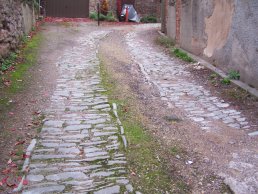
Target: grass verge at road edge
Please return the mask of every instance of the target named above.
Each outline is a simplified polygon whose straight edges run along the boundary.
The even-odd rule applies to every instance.
[[[28,69],[37,63],[38,51],[39,46],[42,40],[42,34],[38,34],[32,37],[32,39],[25,43],[25,46],[21,49],[18,61],[14,68],[16,68],[12,71],[8,72],[2,76],[1,77],[2,80],[7,80],[11,83],[8,87],[4,87],[2,83],[0,83],[0,86],[4,88],[1,89],[0,96],[0,110],[2,114],[0,115],[4,115],[3,112],[9,110],[12,106],[11,100],[13,96],[16,93],[24,89],[25,85],[25,81],[27,78],[27,76],[31,76],[27,74]],[[1,116],[0,119],[1,121]]]
[[[33,36],[33,38],[27,42],[26,46],[24,48],[21,52],[21,56],[23,60],[23,61],[15,66],[15,71],[11,72],[10,77],[11,82],[11,86],[7,89],[12,93],[14,93],[18,91],[23,88],[24,84],[23,83],[23,79],[25,78],[27,70],[32,66],[36,64],[37,63],[38,51],[39,46],[42,40],[42,38],[41,34],[36,34],[38,35]]]
[[[33,76],[30,70],[36,68],[40,44],[43,38],[41,34],[36,34],[31,39],[24,42],[17,53],[19,53],[17,60],[12,63],[15,66],[11,66],[1,77],[1,79],[8,80],[9,84],[4,86],[0,91],[0,123],[3,124],[0,128],[0,139],[2,148],[1,157],[2,157],[1,164],[1,169],[9,169],[10,165],[4,162],[8,160],[12,162],[13,166],[18,166],[12,169],[7,175],[1,172],[0,178],[8,178],[9,185],[4,183],[0,186],[0,191],[5,192],[10,192],[20,180],[23,175],[22,168],[24,160],[28,160],[28,155],[26,155],[25,148],[27,147],[27,143],[36,133],[34,130],[40,131],[42,123],[43,116],[40,111],[33,112],[32,120],[26,120],[26,116],[21,116],[19,111],[19,105],[22,109],[21,102],[28,100],[24,97],[28,93]],[[30,115],[27,111],[24,115]],[[31,122],[27,125],[26,125],[26,121]],[[20,125],[15,125],[16,121]],[[11,183],[12,187],[9,186]],[[23,121],[25,126],[23,126]]]
[[[134,189],[146,193],[188,193],[190,188],[180,179],[176,181],[172,180],[169,174],[169,171],[166,166],[166,161],[161,156],[162,149],[159,143],[147,133],[147,129],[143,125],[141,121],[142,117],[140,113],[137,110],[135,96],[119,83],[115,76],[106,65],[103,57],[99,56],[101,61],[100,68],[100,72],[102,80],[102,84],[107,91],[105,94],[108,95],[110,104],[115,103],[118,105],[118,114],[124,128],[129,147],[125,150],[128,163],[129,175],[131,182],[133,183]]]

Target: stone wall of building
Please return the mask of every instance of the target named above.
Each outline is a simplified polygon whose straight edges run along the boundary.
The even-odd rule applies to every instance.
[[[159,18],[161,14],[160,8],[161,10],[160,1],[161,0],[147,0],[143,1],[139,0],[121,0],[122,4],[125,3],[135,4],[134,5],[136,10],[139,15],[144,16],[149,15],[153,15]],[[96,11],[97,3],[102,1],[100,0],[90,0],[90,12],[92,12]],[[108,0],[109,5],[109,9],[116,13],[117,7],[116,8],[117,3],[115,2],[118,0]]]
[[[94,12],[98,10],[96,10],[97,8],[97,2],[98,4],[99,0],[90,0],[89,6],[90,12]]]
[[[232,70],[239,71],[241,76],[241,80],[251,86],[258,88],[258,35],[258,0],[252,0],[247,1],[239,0],[213,0],[209,1],[197,0],[163,0],[168,2],[166,20],[166,31],[169,36],[177,41],[178,44],[184,49],[202,57],[226,72]],[[175,6],[181,4],[180,9]]]
[[[160,4],[160,0],[147,0],[143,1],[139,0],[135,0],[135,8],[137,12],[138,13],[142,16],[151,15],[155,16],[159,18],[160,16],[160,8],[161,10]]]
[[[31,8],[27,5],[22,3],[18,0],[0,0],[0,58],[6,57],[10,51],[11,50],[15,50],[24,34],[29,32],[35,22],[35,15],[33,9]]]

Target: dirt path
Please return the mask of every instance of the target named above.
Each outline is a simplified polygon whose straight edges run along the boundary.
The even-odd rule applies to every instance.
[[[19,174],[18,172],[23,164],[23,154],[32,139],[37,136],[37,131],[40,126],[42,115],[42,111],[49,103],[50,97],[55,87],[57,72],[56,66],[51,63],[55,57],[53,54],[53,50],[55,50],[50,43],[55,43],[57,39],[62,40],[55,31],[57,30],[53,29],[46,31],[43,29],[41,33],[43,38],[40,47],[37,52],[41,54],[38,59],[36,64],[29,69],[23,76],[22,80],[22,89],[18,90],[14,93],[6,93],[5,89],[1,90],[0,95],[1,99],[7,100],[8,104],[3,103],[1,107],[0,126],[1,133],[0,138],[1,155],[0,160],[0,172],[1,170],[0,178],[2,181],[8,177],[7,181],[10,186],[3,185],[1,188],[1,192],[7,192],[13,189],[13,185],[18,184]],[[7,163],[11,158],[14,166],[11,168]],[[16,145],[17,143],[21,143],[20,145]]]
[[[145,118],[143,122],[154,136],[165,145],[168,149],[172,149],[174,156],[167,158],[173,162],[169,169],[176,169],[170,176],[183,176],[192,188],[193,193],[212,192],[218,193],[223,191],[224,187],[219,177],[222,177],[235,193],[257,193],[257,149],[257,137],[252,137],[248,136],[249,133],[257,131],[257,121],[253,114],[248,114],[248,110],[252,112],[247,105],[247,108],[241,106],[242,110],[235,109],[232,102],[223,100],[205,85],[199,82],[191,72],[186,64],[177,59],[174,59],[164,54],[162,50],[155,45],[155,40],[158,35],[157,28],[146,25],[147,26],[139,26],[123,31],[123,35],[115,34],[103,43],[106,50],[110,49],[110,54],[106,54],[103,48],[103,54],[106,60],[117,61],[124,61],[119,58],[127,53],[131,54],[131,60],[126,61],[130,64],[119,63],[109,63],[108,68],[111,68],[110,74],[115,78],[116,82],[121,82],[120,87],[131,88],[125,90],[122,99],[127,97],[131,94],[125,94],[126,90],[134,93],[138,98],[138,103],[133,105],[140,107],[141,112]],[[117,44],[126,41],[127,44],[123,45],[125,51],[118,51],[114,48],[122,49]],[[254,102],[253,106],[258,106]]]
[[[24,138],[28,132],[26,146],[33,137],[36,143],[34,152],[31,157],[31,165],[23,167],[24,172],[29,171],[27,178],[29,184],[25,186],[24,193],[64,192],[77,193],[134,193],[133,189],[153,193],[229,193],[230,189],[223,183],[228,184],[235,193],[258,193],[257,167],[258,159],[257,136],[251,137],[247,134],[257,130],[257,122],[253,116],[247,114],[248,110],[239,110],[232,106],[231,102],[224,100],[196,79],[186,64],[165,54],[162,49],[155,44],[155,40],[158,35],[156,25],[118,26],[103,26],[99,28],[93,23],[59,23],[43,26],[43,35],[45,39],[40,50],[39,64],[30,70],[29,74],[34,75],[28,82],[28,86],[25,92],[20,93],[13,101],[20,105],[10,110],[16,114],[12,119],[4,123],[5,128],[20,128],[20,135]],[[125,151],[122,147],[127,145],[124,135],[124,130],[112,109],[108,97],[110,91],[104,90],[101,80],[100,66],[102,62],[117,89],[114,95],[118,102],[129,99],[130,107],[117,106],[123,107],[122,116],[127,117],[130,108],[144,128],[144,133],[152,136],[153,151],[156,159],[155,165],[162,166],[163,173],[170,178],[164,184],[157,180],[160,186],[155,184],[155,178],[151,180],[152,189],[148,190],[141,180],[150,178],[146,175],[152,170],[146,168],[146,161],[137,164],[144,174],[137,175],[136,169],[131,169],[130,163],[135,161],[130,154],[130,146],[135,147],[134,151],[141,150],[135,145],[129,145],[129,151]],[[31,118],[37,111],[42,111],[46,117],[41,133],[37,135],[28,128]],[[7,153],[13,149],[4,150],[1,164],[6,163],[9,158]],[[16,138],[10,138],[12,145],[16,142]],[[163,175],[153,174],[158,180]],[[133,161],[128,162],[126,156]]]

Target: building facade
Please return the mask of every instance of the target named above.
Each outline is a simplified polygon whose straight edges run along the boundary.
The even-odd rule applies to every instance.
[[[166,33],[169,37],[175,40],[180,47],[194,54],[202,57],[214,65],[226,72],[233,70],[238,71],[241,76],[241,80],[249,85],[249,86],[258,88],[258,4],[258,0],[252,0],[246,1],[240,0],[162,0],[162,16],[162,31]]]

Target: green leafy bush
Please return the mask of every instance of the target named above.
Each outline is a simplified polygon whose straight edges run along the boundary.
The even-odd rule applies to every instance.
[[[99,20],[101,21],[105,21],[106,17],[105,15],[101,14],[99,16]],[[97,19],[98,19],[98,18],[97,17]]]
[[[96,12],[91,12],[89,16],[91,20],[92,19],[97,20],[98,16]]]
[[[188,55],[188,54],[177,48],[173,49],[172,50],[173,54],[177,57],[187,62],[194,62],[194,60],[189,56]]]
[[[146,16],[142,17],[140,21],[143,23],[157,23],[158,21],[156,17],[152,15],[148,15],[150,16]]]
[[[112,12],[109,12],[106,17],[105,20],[111,22],[115,22],[116,20],[116,19]]]
[[[1,63],[1,67],[0,69],[1,71],[5,71],[9,69],[15,62],[17,58],[17,54],[14,52],[13,52],[9,55],[10,56],[3,60],[3,62]]]
[[[232,70],[228,73],[228,77],[229,79],[238,80],[240,79],[240,73],[238,71]]]
[[[98,14],[95,12],[91,12],[89,17],[92,19],[97,21],[98,19]],[[106,16],[100,13],[99,18],[100,16],[99,20],[100,18],[100,21],[104,21],[106,18]]]
[[[221,82],[222,84],[229,85],[231,83],[230,79],[226,77],[227,78],[222,79]]]
[[[99,17],[100,21],[105,21],[112,22],[116,21],[116,19],[112,12],[109,12],[106,16],[100,13]],[[95,12],[91,12],[89,17],[92,19],[97,21],[98,19],[98,14]]]

